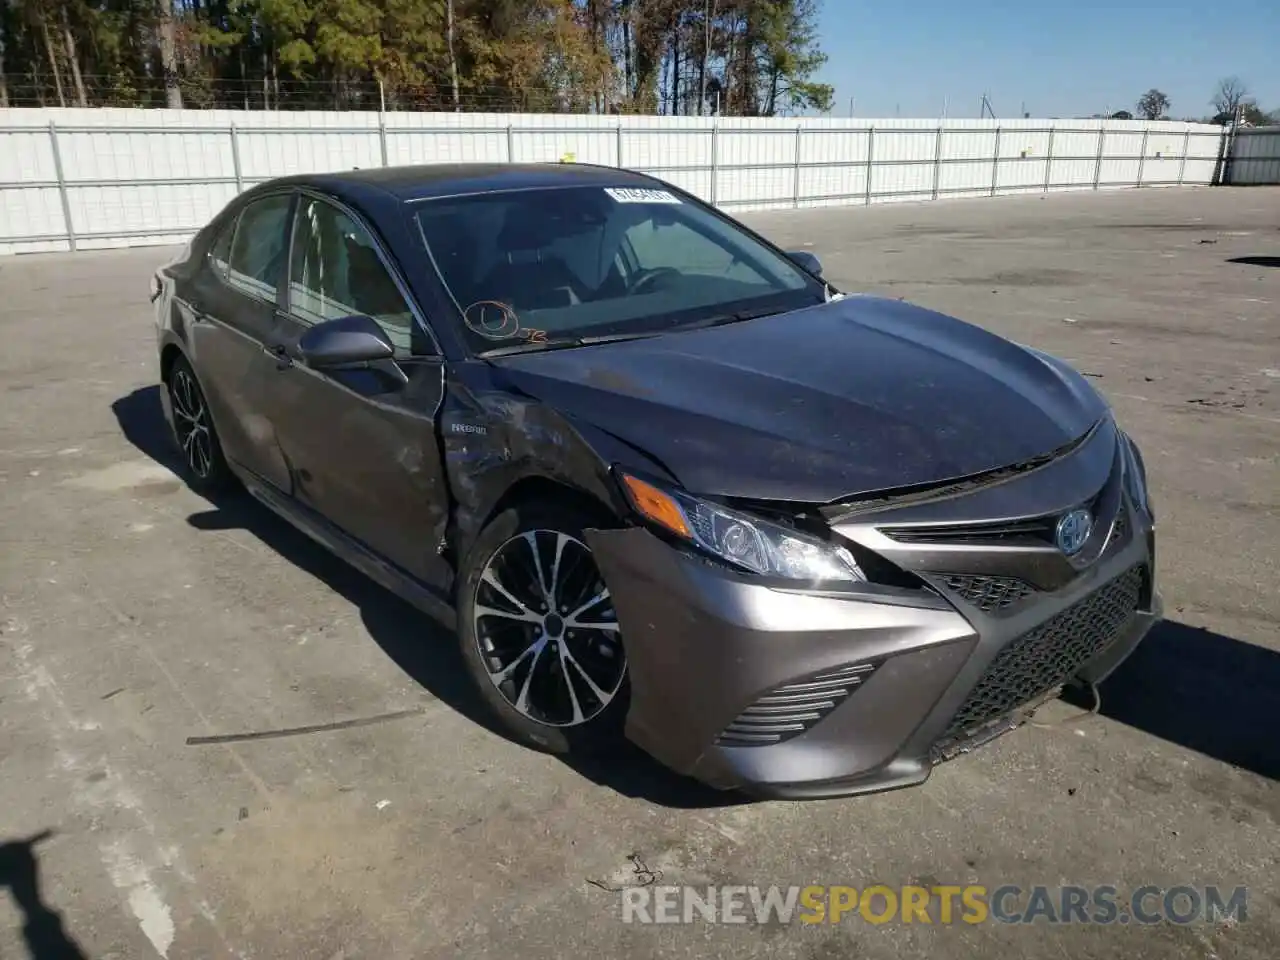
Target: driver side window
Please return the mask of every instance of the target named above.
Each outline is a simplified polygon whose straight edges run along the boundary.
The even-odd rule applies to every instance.
[[[681,273],[717,276],[749,283],[768,282],[766,278],[746,264],[736,259],[732,253],[681,222],[661,223],[651,219],[646,219],[628,228],[624,235],[640,271],[650,271],[660,269],[674,269]]]
[[[358,314],[372,318],[388,335],[398,352],[411,353],[413,321],[411,312],[379,255],[372,239],[364,228],[339,208],[316,198],[302,196],[296,214],[289,290],[290,312],[300,322],[308,325]]]

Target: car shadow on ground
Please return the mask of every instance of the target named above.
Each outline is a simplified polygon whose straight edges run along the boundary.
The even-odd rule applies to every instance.
[[[22,917],[22,934],[30,957],[34,960],[85,960],[86,955],[64,928],[61,915],[47,904],[41,895],[39,864],[35,851],[36,845],[53,835],[47,830],[32,837],[0,842],[0,890],[7,889]]]
[[[1280,653],[1213,632],[1167,620],[1158,625],[1134,653],[1102,686],[1101,714],[1161,738],[1280,781],[1280,739],[1270,735],[1280,720]],[[286,560],[315,576],[359,609],[367,632],[397,666],[439,700],[498,735],[505,737],[474,690],[453,636],[421,612],[345,563],[246,494],[222,496],[209,510],[193,514],[187,521],[200,530],[246,529]],[[564,760],[584,777],[622,793],[671,808],[706,808],[751,802],[741,794],[716,791],[668,771],[629,743],[624,749],[605,758]],[[140,388],[111,405],[125,437],[141,452],[181,475],[181,464],[162,415],[158,386]],[[1087,707],[1092,704],[1087,692],[1067,692],[1067,700]]]
[[[1173,620],[1159,623],[1135,651],[1100,687],[1100,714],[1168,741],[1275,780],[1280,780],[1280,696],[1280,652]],[[1069,691],[1065,699],[1081,706],[1092,706],[1091,696],[1085,691]]]
[[[1228,258],[1227,263],[1266,267],[1280,267],[1280,256],[1240,256],[1242,257]]]
[[[237,492],[218,497],[209,510],[192,514],[187,523],[199,530],[243,529],[251,533],[286,560],[320,580],[359,609],[364,626],[372,638],[401,670],[443,703],[497,735],[505,736],[474,689],[453,635],[417,609],[356,570],[245,493]],[[669,771],[638,749],[629,744],[601,759],[562,759],[586,778],[620,793],[674,808],[705,808],[749,802],[739,794],[716,791]],[[182,463],[164,420],[158,386],[143,387],[111,404],[123,435],[142,453],[182,477]]]

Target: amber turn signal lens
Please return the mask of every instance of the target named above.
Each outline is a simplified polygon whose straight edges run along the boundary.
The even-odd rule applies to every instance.
[[[673,498],[656,487],[633,476],[622,474],[622,479],[634,507],[645,518],[684,538],[691,538],[691,532],[681,510]]]

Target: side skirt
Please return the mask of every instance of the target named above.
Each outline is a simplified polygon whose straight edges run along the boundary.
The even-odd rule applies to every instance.
[[[456,615],[452,604],[435,591],[342,530],[316,511],[283,494],[240,464],[234,464],[233,469],[240,477],[246,489],[253,497],[315,541],[374,581],[430,616],[451,631],[456,629]]]

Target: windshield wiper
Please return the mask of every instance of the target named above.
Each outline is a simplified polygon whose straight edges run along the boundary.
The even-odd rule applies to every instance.
[[[751,310],[743,310],[729,313],[717,314],[688,323],[679,325],[672,329],[680,331],[705,328],[752,320],[787,312],[786,310],[770,308]]]
[[[623,333],[576,337],[552,338],[544,340],[531,340],[494,348],[480,352],[476,355],[481,358],[494,358],[523,353],[563,349],[649,338],[657,334],[650,332],[643,333]]]

